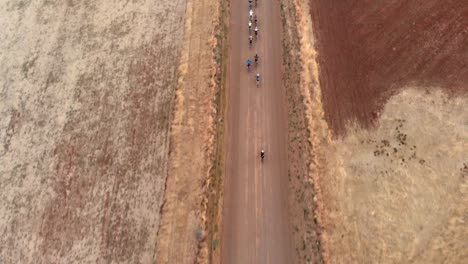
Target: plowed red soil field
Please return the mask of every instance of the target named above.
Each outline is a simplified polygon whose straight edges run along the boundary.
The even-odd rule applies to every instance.
[[[337,134],[344,130],[345,123],[356,118],[361,124],[369,125],[377,117],[377,113],[385,101],[401,87],[409,85],[431,87],[441,87],[452,92],[467,92],[468,74],[468,48],[466,40],[468,39],[468,3],[463,0],[449,0],[379,1],[371,0],[349,1],[310,0],[311,10],[315,36],[317,40],[319,58],[320,76],[324,107],[328,123]]]

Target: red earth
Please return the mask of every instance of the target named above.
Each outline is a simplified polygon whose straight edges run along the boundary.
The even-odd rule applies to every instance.
[[[365,126],[372,124],[385,100],[404,86],[437,87],[447,89],[450,94],[468,92],[468,3],[464,0],[424,0],[402,1],[395,0],[381,1],[371,0],[345,1],[311,0],[311,13],[319,56],[320,78],[325,113],[328,123],[336,134],[344,133],[346,123],[354,119]]]

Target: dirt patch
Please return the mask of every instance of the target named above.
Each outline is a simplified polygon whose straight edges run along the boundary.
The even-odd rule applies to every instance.
[[[446,93],[432,88],[424,92],[419,89],[407,89],[391,98],[385,106],[375,129],[365,130],[356,125],[349,126],[347,136],[332,143],[324,154],[328,157],[324,179],[321,186],[326,207],[324,221],[329,240],[331,263],[341,263],[347,261],[355,263],[366,263],[373,259],[383,263],[401,263],[405,262],[418,263],[464,263],[468,257],[466,249],[468,245],[468,228],[466,220],[468,213],[468,172],[467,168],[468,130],[467,97],[449,98]]]
[[[431,0],[401,1],[396,0],[382,1],[367,0],[355,1],[343,1],[311,0],[311,11],[315,36],[319,55],[318,60],[320,67],[320,79],[326,120],[335,135],[343,132],[346,124],[355,120],[366,126],[377,120],[378,113],[388,98],[403,86],[432,87],[440,87],[454,93],[468,91],[468,52],[466,44],[468,37],[468,6],[464,0],[449,0],[445,1]]]
[[[5,1],[0,4],[0,25],[3,29],[0,34],[0,142],[0,197],[4,202],[0,204],[0,263],[66,263],[83,262],[148,263],[153,262],[163,188],[166,176],[169,120],[175,88],[176,72],[183,37],[182,27],[186,0],[160,2],[156,7],[152,1],[131,1],[115,3],[86,1]]]
[[[212,175],[215,164],[215,156],[216,126],[218,107],[217,100],[220,65],[217,60],[220,50],[218,46],[219,37],[220,1],[214,0],[193,1],[187,1],[184,44],[179,69],[179,79],[176,93],[174,114],[171,127],[170,150],[168,169],[168,176],[157,245],[157,263],[191,263],[195,262],[204,263],[209,261],[211,242],[206,240],[210,228],[207,222],[209,210],[209,198],[213,189]]]

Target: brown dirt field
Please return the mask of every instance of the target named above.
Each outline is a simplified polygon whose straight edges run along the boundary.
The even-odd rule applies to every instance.
[[[183,34],[185,0],[159,1],[156,6],[153,1],[1,1],[0,9],[0,143],[0,263],[153,263],[154,259],[164,184],[166,179],[169,124]]]
[[[315,191],[310,203],[316,202],[318,225],[324,229],[320,234],[323,258],[328,263],[464,263],[468,257],[468,227],[467,223],[468,207],[468,112],[466,51],[467,33],[466,5],[453,1],[407,1],[353,2],[311,1],[311,18],[304,18],[304,14],[298,13],[298,31],[302,68],[300,79],[308,141],[310,164],[307,170]]]
[[[350,121],[356,120],[362,124],[367,125],[376,120],[375,111],[379,111],[386,100],[403,86],[432,87],[441,87],[451,92],[468,92],[468,50],[466,45],[468,38],[468,6],[465,0],[428,0],[400,1],[396,0],[382,1],[368,0],[350,1],[309,0],[319,57],[321,87],[326,118],[335,134],[344,132],[345,125]]]

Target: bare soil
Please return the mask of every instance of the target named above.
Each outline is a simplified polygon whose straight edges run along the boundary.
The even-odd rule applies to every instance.
[[[424,87],[440,87],[452,93],[456,92],[461,93],[468,91],[468,52],[466,44],[468,39],[468,6],[464,0],[449,0],[445,1],[431,0],[400,1],[396,0],[382,1],[367,0],[351,1],[310,0],[310,8],[313,22],[314,34],[317,40],[318,60],[320,67],[320,80],[326,119],[335,135],[344,133],[346,123],[356,120],[366,126],[377,120],[378,111],[382,108],[386,100],[403,86]]]
[[[169,124],[183,34],[185,0],[158,1],[115,1],[2,1],[0,8],[0,152],[0,263],[154,263],[156,242],[164,184],[166,179]]]

